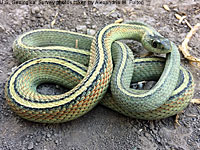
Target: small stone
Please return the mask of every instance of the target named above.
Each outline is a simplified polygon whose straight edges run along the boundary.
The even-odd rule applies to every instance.
[[[90,25],[92,23],[90,21],[86,21],[85,23],[86,25]]]
[[[75,32],[77,30],[75,29],[71,29],[72,32]]]
[[[92,25],[92,29],[96,29],[98,27],[96,25]]]
[[[114,18],[117,18],[118,16],[118,14],[116,13],[112,13],[110,16]]]
[[[3,42],[7,42],[7,40],[6,39],[2,39]]]
[[[17,68],[17,66],[16,66],[11,69],[13,73]]]
[[[21,32],[26,32],[26,28],[24,27],[23,26],[21,30],[23,31]]]
[[[178,12],[179,12],[178,8],[176,6],[173,10],[173,11]]]
[[[95,17],[100,17],[100,15],[101,14],[97,13],[96,12]]]
[[[78,25],[76,28],[77,31],[81,31],[86,32],[87,28],[85,25]]]
[[[57,140],[55,140],[55,144],[58,145],[59,141]]]
[[[96,31],[92,29],[87,29],[87,34],[89,35],[93,35],[91,36],[95,35]]]
[[[4,29],[3,25],[0,24],[0,32],[1,32],[5,31],[5,27]]]
[[[46,21],[42,18],[40,18],[40,22],[43,23]]]
[[[49,134],[48,132],[47,137],[50,138],[51,136],[50,132]]]
[[[33,10],[31,11],[33,14],[41,12],[40,11],[40,10],[38,6],[35,7],[31,9]]]
[[[87,16],[86,12],[83,12],[83,18],[86,19],[87,17]]]
[[[30,19],[31,21],[35,21],[37,19],[35,17],[31,17]]]
[[[41,135],[38,135],[36,139],[36,142],[40,142],[42,138]]]
[[[170,11],[170,9],[168,5],[163,5],[163,8],[168,11]]]
[[[37,18],[41,18],[42,16],[41,12],[40,14],[39,12],[36,16]]]
[[[28,146],[28,150],[32,150],[34,147],[34,143],[32,142],[30,142]]]

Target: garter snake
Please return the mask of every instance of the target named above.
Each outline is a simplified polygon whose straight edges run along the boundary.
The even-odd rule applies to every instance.
[[[193,93],[193,80],[191,75],[187,70],[180,66],[180,58],[178,50],[174,44],[162,36],[152,28],[142,23],[132,23],[128,24],[111,24],[98,31],[95,37],[93,37],[82,34],[61,30],[49,29],[41,29],[28,32],[18,37],[13,44],[14,53],[18,60],[23,63],[14,71],[8,80],[5,87],[5,95],[9,105],[20,116],[31,121],[51,123],[68,121],[79,117],[91,110],[104,96],[111,80],[111,88],[112,96],[108,93],[102,101],[103,104],[110,108],[128,116],[144,119],[160,119],[174,114],[186,107]],[[114,41],[121,39],[132,39],[141,42],[144,48],[152,52],[161,53],[167,53],[165,65],[162,58],[134,59],[133,55],[129,48],[123,43]],[[37,86],[47,82],[59,84],[70,90],[68,92],[58,95],[44,95],[37,92]],[[159,81],[151,90],[145,91],[140,91],[129,88],[131,81],[143,80],[140,78],[136,79],[131,77],[136,74],[147,79],[147,80],[152,78]],[[114,72],[113,69],[113,60],[114,62]]]

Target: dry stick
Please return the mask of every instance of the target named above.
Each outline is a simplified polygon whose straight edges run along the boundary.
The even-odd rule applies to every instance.
[[[175,124],[174,125],[176,129],[178,124],[178,126],[181,126],[179,122],[180,115],[179,117],[179,114],[181,113],[178,113],[175,118]]]
[[[193,99],[192,98],[191,103],[196,104],[200,104],[200,99]]]
[[[194,34],[195,33],[200,29],[200,23],[199,23],[195,25],[186,36],[184,40],[180,46],[179,44],[179,48],[182,52],[185,58],[186,58],[190,61],[192,62],[196,62],[199,63],[200,66],[200,59],[197,58],[193,56],[189,53],[188,49],[192,49],[188,46],[188,44],[191,38]]]
[[[188,44],[191,38],[194,34],[195,33],[200,29],[200,23],[199,23],[195,25],[190,31],[187,35],[185,39],[182,43],[183,44],[179,46],[179,48],[182,52],[185,58],[186,58],[190,61],[192,62],[196,62],[199,67],[200,65],[200,59],[197,58],[193,56],[189,53],[188,49],[192,49],[188,46]],[[191,102],[192,103],[200,104],[200,99],[192,99]]]
[[[187,20],[185,18],[185,23],[191,28],[189,29],[193,29],[193,28]]]
[[[181,23],[184,19],[185,21],[185,22],[191,30],[190,31],[186,36],[184,40],[180,46],[179,44],[179,48],[182,52],[185,58],[187,58],[189,61],[194,62],[200,63],[200,59],[196,58],[191,55],[190,54],[188,50],[188,49],[192,49],[188,46],[188,44],[191,38],[197,31],[200,27],[200,23],[196,24],[193,28],[190,24],[185,18],[186,18],[186,16],[182,16],[182,18],[179,14],[175,14],[176,18],[179,19],[179,23]],[[178,123],[179,115],[178,113],[176,116],[175,122],[175,126],[176,124],[180,126],[179,121]],[[194,103],[200,104],[200,99],[192,99],[191,102]]]
[[[175,14],[175,17],[179,20],[179,24],[183,22],[182,21],[187,17],[185,16],[180,16],[179,14]]]
[[[119,23],[122,23],[124,20],[121,18],[117,20],[113,23],[117,23],[115,24]]]

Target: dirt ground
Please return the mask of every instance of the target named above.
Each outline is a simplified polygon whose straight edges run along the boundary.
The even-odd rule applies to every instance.
[[[163,35],[173,41],[179,46],[190,29],[185,23],[179,24],[175,16],[176,13],[183,15],[187,15],[187,19],[192,26],[200,21],[200,0],[166,0],[162,1],[152,0],[127,0],[125,4],[120,5],[112,4],[93,4],[88,5],[80,4],[76,4],[48,5],[38,1],[34,5],[29,1],[28,5],[13,1],[6,4],[7,1],[0,1],[0,71],[0,150],[24,150],[28,149],[41,150],[107,150],[195,150],[200,149],[200,107],[196,104],[190,104],[188,108],[184,110],[179,119],[180,126],[175,127],[175,116],[157,121],[146,121],[129,118],[111,110],[99,105],[87,114],[73,121],[60,124],[42,124],[30,122],[20,118],[11,111],[5,100],[4,91],[4,85],[13,68],[18,65],[17,60],[13,57],[12,44],[15,38],[22,33],[33,29],[44,28],[54,28],[80,32],[93,35],[95,31],[108,24],[112,23],[117,19],[122,18],[126,21],[131,20],[143,21],[153,26]],[[194,98],[200,98],[200,70],[196,67],[191,66],[186,59],[182,57],[182,62],[192,73],[195,79],[195,93]],[[191,40],[189,44],[192,48],[194,55],[199,56],[200,38],[200,31]],[[49,86],[44,86],[41,90],[52,93],[61,91],[60,89]],[[161,5],[166,4],[170,7],[171,11],[166,11]]]

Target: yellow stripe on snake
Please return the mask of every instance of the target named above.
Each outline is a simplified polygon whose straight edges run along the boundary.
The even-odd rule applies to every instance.
[[[18,37],[13,46],[14,53],[18,60],[22,63],[12,74],[8,80],[5,87],[5,93],[8,103],[15,112],[20,116],[26,119],[37,122],[52,123],[65,122],[79,117],[91,110],[94,106],[100,102],[104,105],[127,116],[135,118],[152,120],[159,119],[171,116],[183,110],[188,104],[193,95],[194,87],[193,79],[191,73],[185,68],[180,66],[180,56],[177,48],[174,43],[163,37],[151,27],[143,23],[135,22],[124,24],[110,24],[98,31],[95,37],[77,33],[62,30],[48,29],[41,29],[28,32]],[[141,42],[144,48],[151,52],[166,54],[166,59],[158,57],[135,59],[130,48],[123,43],[116,40],[131,39]],[[53,83],[61,85],[70,90],[60,95],[45,95],[37,92],[37,86],[43,83]],[[149,90],[139,90],[130,88],[131,82],[138,82],[144,80],[157,80],[156,85]],[[107,93],[109,85],[110,87]]]

